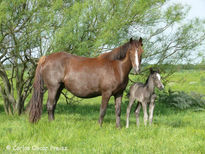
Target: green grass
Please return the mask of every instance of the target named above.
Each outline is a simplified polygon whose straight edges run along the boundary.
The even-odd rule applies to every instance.
[[[153,125],[150,127],[144,127],[143,125],[142,112],[140,116],[140,127],[138,128],[135,123],[134,106],[132,110],[130,120],[130,126],[127,130],[125,127],[126,109],[128,101],[126,97],[124,97],[122,105],[121,123],[122,129],[116,129],[115,124],[115,115],[114,98],[110,100],[102,128],[100,128],[98,122],[101,96],[93,99],[84,99],[81,103],[71,104],[67,105],[62,96],[56,108],[55,121],[49,123],[47,119],[47,114],[44,106],[44,111],[41,119],[38,124],[33,125],[29,123],[27,115],[17,116],[8,116],[4,113],[2,104],[0,107],[0,153],[46,153],[44,152],[54,153],[58,152],[63,153],[205,153],[205,112],[195,112],[192,110],[187,110],[183,111],[172,108],[168,108],[165,103],[156,104]],[[182,79],[183,74],[187,73],[183,78],[188,76],[190,72],[184,72],[180,73],[176,73],[171,79],[172,85],[166,85],[174,89],[184,90],[188,92],[195,91],[205,94],[203,87],[198,88],[193,84],[188,83],[193,81],[188,79],[184,82],[184,87],[178,86],[178,80]],[[197,79],[197,85],[200,80],[201,76],[194,75],[194,80]],[[201,71],[202,77],[203,77],[205,73]],[[44,104],[45,104],[46,97],[44,97]]]

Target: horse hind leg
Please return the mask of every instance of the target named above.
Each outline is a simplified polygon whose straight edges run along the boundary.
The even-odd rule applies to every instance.
[[[60,96],[62,90],[64,86],[60,84],[58,85],[53,87],[49,87],[48,90],[48,96],[47,105],[48,117],[49,121],[55,120],[54,119],[54,113],[56,105],[57,102]]]
[[[142,102],[142,104],[144,115],[144,124],[146,127],[148,118],[147,109],[147,103],[146,102]]]
[[[139,122],[140,124],[139,119],[141,106],[141,102],[138,102],[135,110],[136,120],[136,124],[139,128]]]
[[[122,95],[123,94],[118,94],[120,95],[116,95],[115,98],[115,106],[116,120],[116,127],[119,128],[120,128],[120,123],[121,109]]]

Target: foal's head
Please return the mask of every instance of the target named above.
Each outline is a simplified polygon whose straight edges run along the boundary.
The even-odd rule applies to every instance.
[[[130,42],[130,56],[132,64],[133,70],[134,68],[135,73],[139,74],[140,70],[141,58],[142,54],[144,51],[142,47],[143,45],[141,36],[139,40],[133,40],[131,37]]]
[[[164,86],[162,82],[161,81],[161,77],[159,71],[160,70],[154,71],[151,67],[150,72],[150,76],[153,80],[154,84],[154,86],[160,89],[160,90],[164,89]]]

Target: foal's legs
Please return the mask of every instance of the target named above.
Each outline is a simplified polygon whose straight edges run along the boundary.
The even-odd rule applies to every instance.
[[[103,120],[105,115],[108,103],[109,99],[110,99],[111,95],[109,92],[103,92],[102,95],[102,101],[100,109],[100,114],[99,123],[102,128],[102,126]]]
[[[123,94],[118,94],[120,95],[116,95],[115,98],[115,106],[116,120],[116,127],[119,128],[120,128],[120,121],[121,109],[122,95]]]
[[[126,116],[127,116],[126,119],[126,128],[130,127],[129,126],[129,123],[130,111],[133,104],[135,100],[135,98],[131,95],[130,94],[129,100],[129,104],[128,104]]]
[[[139,103],[137,104],[135,112],[136,116],[136,123],[138,127],[139,125],[139,118],[141,106],[141,102],[137,102]]]
[[[53,87],[49,87],[48,90],[48,98],[47,103],[48,119],[51,120],[49,121],[54,120],[54,113],[56,105],[57,102],[60,96],[62,90],[64,86],[59,84],[59,85]]]
[[[149,124],[151,125],[152,124],[153,116],[154,109],[155,105],[155,100],[156,96],[154,93],[151,97],[151,99],[149,107]]]
[[[144,124],[146,127],[148,118],[147,109],[147,103],[146,102],[142,102],[142,104],[144,115]]]

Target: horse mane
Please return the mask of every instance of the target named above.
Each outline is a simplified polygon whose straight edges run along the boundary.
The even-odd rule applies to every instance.
[[[150,73],[144,85],[147,85],[148,82],[151,74]]]
[[[130,46],[130,42],[129,42],[125,43],[125,44],[121,46],[116,48],[109,52],[101,54],[99,57],[106,58],[110,60],[120,60],[125,58],[126,56],[126,54]]]
[[[156,73],[156,71],[152,71],[154,72],[150,73],[144,85],[147,85],[148,82],[150,77],[151,77],[152,74]]]

